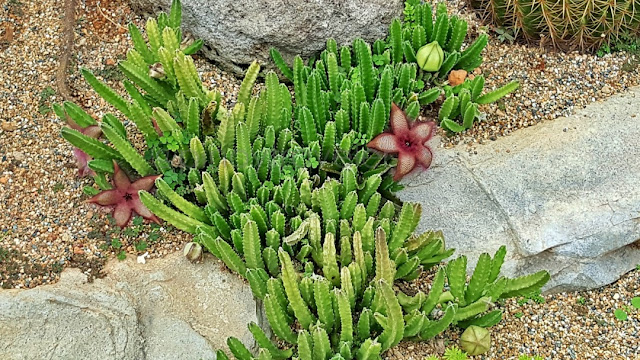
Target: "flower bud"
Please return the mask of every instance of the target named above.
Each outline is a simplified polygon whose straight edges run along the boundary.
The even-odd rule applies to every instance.
[[[182,157],[176,154],[175,154],[172,159],[170,163],[173,168],[178,168],[183,166],[183,162]]]
[[[491,346],[491,338],[489,330],[475,325],[471,325],[465,330],[461,336],[460,341],[460,345],[462,349],[470,355],[476,355],[483,354],[489,350]]]
[[[160,63],[156,63],[150,66],[149,67],[149,76],[152,78],[161,79],[165,77],[166,75],[162,64]]]
[[[436,40],[428,44],[419,49],[416,55],[417,63],[421,69],[430,72],[435,72],[439,70],[443,62],[444,58],[444,54],[442,49]]]
[[[201,245],[195,242],[191,242],[187,244],[186,245],[184,249],[184,254],[187,259],[191,262],[193,263],[197,262],[201,260],[203,254]]]
[[[187,32],[186,34],[185,32],[183,39],[180,44],[180,50],[184,50],[190,46],[195,42],[195,39],[192,34]]]

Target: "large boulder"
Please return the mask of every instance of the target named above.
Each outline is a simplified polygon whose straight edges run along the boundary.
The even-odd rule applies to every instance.
[[[191,264],[180,254],[174,254],[162,259],[152,260],[140,265],[133,259],[121,262],[114,261],[107,265],[108,277],[87,284],[86,276],[77,269],[64,270],[58,283],[27,290],[0,290],[0,360],[29,359],[107,359],[130,360],[159,359],[215,359],[215,349],[226,349],[226,339],[233,335],[251,348],[256,345],[247,328],[248,322],[255,322],[267,327],[260,307],[255,302],[250,289],[238,276],[229,272],[222,263],[208,256],[203,264]]]
[[[521,130],[508,137],[478,147],[470,154],[465,145],[446,150],[436,149],[432,168],[406,181],[406,189],[398,194],[402,199],[421,203],[423,208],[420,229],[443,229],[447,245],[457,249],[457,254],[467,254],[473,264],[482,252],[495,252],[502,244],[507,246],[509,256],[504,269],[509,275],[520,275],[543,269],[548,269],[552,277],[546,289],[551,292],[594,288],[613,282],[640,263],[640,132],[640,89],[636,88],[629,93],[613,97],[601,103],[592,104],[575,115]]]
[[[354,38],[359,37],[370,41],[385,37],[392,19],[402,14],[404,1],[400,0],[324,0],[302,1],[278,0],[182,0],[183,10],[183,29],[190,32],[196,37],[205,40],[204,54],[224,68],[242,75],[246,66],[256,59],[262,64],[272,64],[268,53],[271,47],[276,47],[291,64],[295,54],[306,58],[324,49],[327,38],[335,38],[339,45],[350,44]],[[162,10],[168,12],[172,0],[129,0],[133,7],[147,16]]]

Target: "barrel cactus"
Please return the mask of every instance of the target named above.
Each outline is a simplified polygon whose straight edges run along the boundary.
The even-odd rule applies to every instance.
[[[471,0],[471,5],[482,13],[486,20],[497,26],[512,29],[514,33],[519,35],[530,41],[534,41],[552,45],[562,49],[578,49],[582,51],[590,51],[598,49],[603,43],[608,43],[624,34],[637,34],[640,30],[640,14],[636,10],[640,4],[637,0],[629,0],[595,1],[579,0],[547,2],[534,0],[524,1],[484,0]]]

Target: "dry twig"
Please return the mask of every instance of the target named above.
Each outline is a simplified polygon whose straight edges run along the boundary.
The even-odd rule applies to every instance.
[[[74,34],[76,0],[64,0],[64,9],[63,32],[60,58],[56,76],[56,81],[59,94],[66,100],[71,100],[72,96],[70,90],[66,81],[68,76],[68,68],[73,51],[75,32]]]

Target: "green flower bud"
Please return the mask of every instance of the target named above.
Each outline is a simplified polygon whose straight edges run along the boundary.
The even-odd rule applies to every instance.
[[[476,355],[483,354],[489,350],[491,346],[491,339],[490,332],[486,329],[475,325],[471,325],[464,331],[461,337],[460,341],[460,345],[462,349],[470,355]]]
[[[430,72],[435,72],[439,70],[443,62],[444,58],[444,54],[442,49],[436,40],[426,45],[425,45],[418,50],[416,57],[419,67],[423,70]]]
[[[184,254],[187,259],[191,262],[193,263],[197,262],[201,260],[203,254],[202,250],[202,246],[200,244],[193,242],[187,243],[184,249]]]

